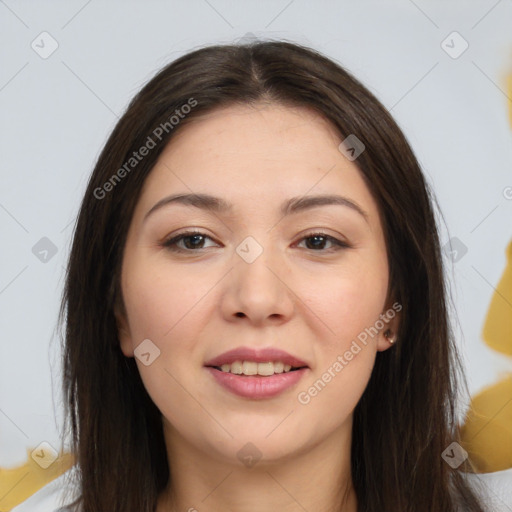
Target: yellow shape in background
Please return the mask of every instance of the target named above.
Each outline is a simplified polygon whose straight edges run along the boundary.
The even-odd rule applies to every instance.
[[[473,398],[465,423],[461,429],[461,441],[474,465],[477,472],[493,472],[512,468],[512,375],[479,393]],[[507,261],[505,270],[492,297],[482,334],[485,343],[493,349],[508,356],[512,356],[512,240],[506,250]],[[508,97],[512,97],[512,75],[508,75],[507,79]],[[509,117],[512,126],[512,101],[508,101]]]
[[[69,453],[60,454],[59,456],[48,468],[44,469],[32,459],[31,454],[33,449],[29,448],[27,451],[27,461],[22,465],[15,468],[9,469],[0,468],[0,512],[7,512],[27,499],[41,488],[49,483],[72,467],[75,461],[73,456]]]

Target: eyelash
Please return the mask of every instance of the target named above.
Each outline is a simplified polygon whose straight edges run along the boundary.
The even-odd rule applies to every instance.
[[[196,236],[200,236],[214,240],[204,233],[197,231],[191,231],[183,233],[164,241],[161,246],[172,252],[179,252],[183,253],[188,252],[200,252],[204,248],[194,249],[184,249],[177,246],[177,243],[186,238]],[[339,240],[331,236],[321,232],[312,232],[300,239],[299,243],[309,238],[319,237],[324,238],[332,243],[336,247],[326,250],[319,250],[309,249],[310,251],[327,253],[334,252],[344,249],[351,248],[351,245],[345,242]]]

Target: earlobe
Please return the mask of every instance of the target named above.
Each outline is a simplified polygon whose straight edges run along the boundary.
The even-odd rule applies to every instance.
[[[393,347],[399,341],[397,338],[397,331],[391,327],[387,326],[379,333],[379,337],[377,345],[377,351],[383,351]]]
[[[385,339],[387,339],[390,344],[394,344],[396,340],[396,338],[393,332],[389,329],[387,329],[383,334]]]
[[[385,321],[386,325],[381,330],[378,337],[377,350],[382,351],[386,350],[394,346],[398,341],[397,334],[399,329],[401,316],[400,312],[402,308],[399,309],[395,308],[396,302],[395,302],[392,307],[387,309],[381,316]]]

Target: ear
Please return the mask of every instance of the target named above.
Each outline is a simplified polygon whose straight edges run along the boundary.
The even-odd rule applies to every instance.
[[[123,353],[126,357],[134,357],[134,353],[133,342],[128,323],[127,319],[127,315],[124,306],[117,302],[114,308],[114,313],[116,320],[118,333],[118,337],[121,349]]]
[[[401,317],[402,305],[397,301],[389,301],[379,318],[384,325],[382,329],[380,329],[377,339],[377,351],[383,351],[392,347],[397,343],[401,341],[397,339],[397,336],[401,322]],[[394,343],[390,342],[394,340]]]

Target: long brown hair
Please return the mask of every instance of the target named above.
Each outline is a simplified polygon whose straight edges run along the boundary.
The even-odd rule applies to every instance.
[[[404,306],[396,346],[378,354],[370,381],[354,412],[351,465],[359,512],[455,512],[460,505],[468,512],[484,511],[460,470],[473,471],[468,460],[457,471],[450,468],[440,455],[451,442],[459,440],[455,406],[459,376],[464,377],[448,320],[447,293],[432,194],[406,138],[384,106],[343,67],[310,48],[284,41],[258,41],[245,45],[218,45],[200,48],[175,60],[156,74],[133,99],[104,146],[89,181],[75,227],[59,320],[64,325],[63,366],[65,404],[80,491],[78,503],[82,512],[154,512],[159,494],[170,481],[161,415],[144,388],[135,361],[121,354],[113,308],[121,305],[120,270],[127,231],[144,181],[170,138],[197,115],[230,105],[270,101],[280,105],[310,107],[328,119],[343,138],[354,133],[367,147],[355,162],[378,205],[385,233],[390,269],[390,296]],[[132,168],[125,166],[135,152],[148,143],[149,137],[158,144]],[[177,124],[169,121],[177,109],[183,114]]]

